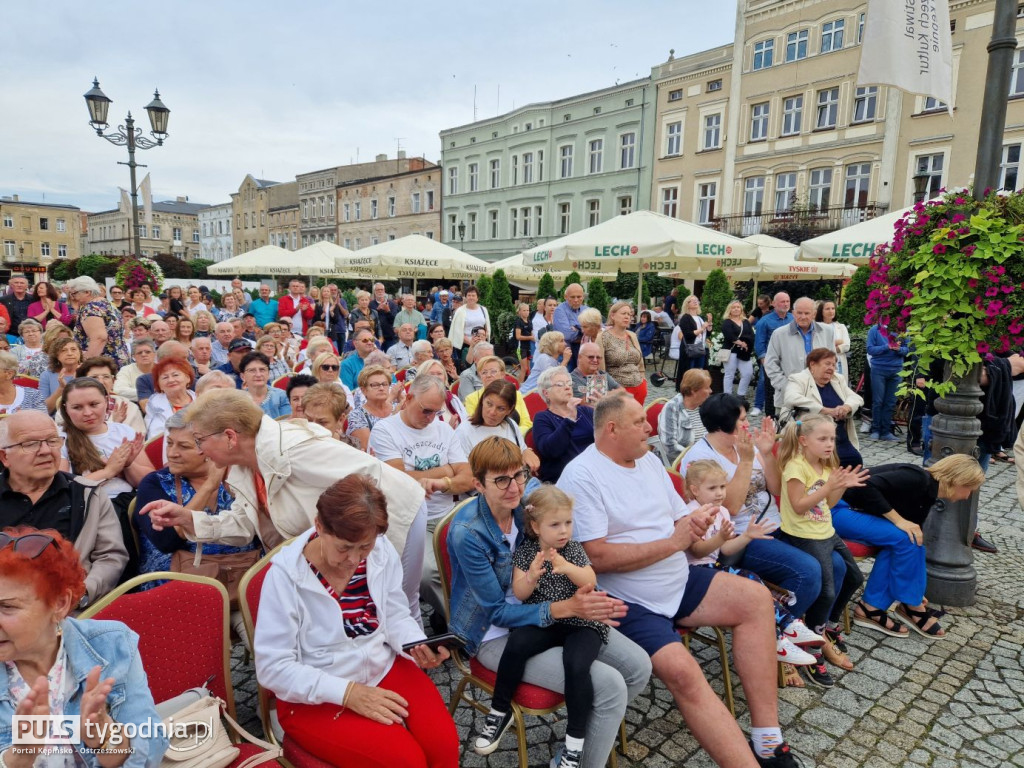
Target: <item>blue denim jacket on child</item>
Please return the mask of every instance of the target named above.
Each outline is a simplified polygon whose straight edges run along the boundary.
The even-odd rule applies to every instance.
[[[466,650],[471,656],[477,652],[481,640],[491,625],[509,628],[525,626],[548,626],[553,623],[549,603],[535,604],[509,604],[505,598],[512,581],[513,569],[513,552],[493,517],[483,496],[479,496],[457,512],[449,528],[447,546],[451,562],[450,631],[466,641]],[[512,513],[518,532],[516,541],[517,547],[524,537],[522,504]],[[531,479],[524,490],[524,497],[541,485],[537,479]]]
[[[147,722],[160,723],[138,651],[138,636],[122,623],[113,621],[67,619],[63,622],[63,638],[68,667],[66,672],[77,682],[77,687],[65,706],[65,715],[79,715],[87,676],[94,666],[101,666],[101,680],[112,676],[115,682],[106,702],[114,722],[140,724]],[[124,764],[128,768],[154,768],[159,765],[168,745],[167,739],[158,733],[149,739],[131,738],[132,753]],[[11,694],[9,677],[5,666],[0,663],[0,752],[12,746],[12,722],[16,704]],[[98,768],[99,764],[95,753],[80,753],[88,767]]]

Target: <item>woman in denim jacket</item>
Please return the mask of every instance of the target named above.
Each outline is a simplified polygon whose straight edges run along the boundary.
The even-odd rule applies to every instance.
[[[549,626],[555,619],[573,616],[612,623],[625,612],[622,602],[590,588],[579,590],[573,598],[551,603],[521,604],[511,593],[513,551],[523,538],[522,497],[540,484],[534,479],[527,485],[529,471],[524,465],[520,448],[504,438],[492,437],[481,441],[468,456],[479,497],[458,512],[450,527],[447,544],[451,560],[452,582],[450,630],[466,642],[466,650],[488,669],[496,672],[510,629],[522,626]],[[594,707],[588,719],[582,768],[602,768],[606,763],[628,703],[645,688],[651,672],[650,658],[636,645],[612,628],[609,639],[591,669],[594,691]],[[532,658],[527,664],[523,681],[564,693],[564,675],[560,646]]]
[[[151,768],[158,766],[169,743],[157,726],[159,720],[138,651],[138,636],[120,622],[72,619],[67,616],[84,592],[84,573],[73,545],[55,532],[22,527],[0,532],[0,673],[0,764],[9,768],[89,766],[93,768]],[[70,718],[78,738],[73,741],[67,734],[59,744],[21,747],[12,729],[15,715],[59,715]],[[147,723],[146,738],[124,730],[130,724],[139,727]]]

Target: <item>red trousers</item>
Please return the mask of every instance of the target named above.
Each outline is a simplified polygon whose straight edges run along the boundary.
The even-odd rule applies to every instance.
[[[644,406],[647,393],[647,380],[643,379],[640,384],[634,387],[625,387],[626,391],[630,393],[639,403],[642,406]]]
[[[436,687],[430,678],[411,661],[398,656],[391,670],[377,686],[398,693],[407,701],[409,714],[404,725],[385,725],[348,710],[336,717],[341,706],[328,703],[312,705],[279,701],[277,706],[280,722],[284,731],[304,749],[324,761],[339,766],[359,766],[363,768],[459,768],[459,740],[455,725]]]

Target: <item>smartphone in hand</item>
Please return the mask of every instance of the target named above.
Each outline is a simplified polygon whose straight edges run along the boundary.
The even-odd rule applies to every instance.
[[[463,640],[456,635],[449,632],[429,638],[405,644],[402,647],[402,651],[408,653],[414,648],[421,645],[426,645],[431,651],[436,652],[439,647],[443,646],[449,649],[461,649],[465,644]]]

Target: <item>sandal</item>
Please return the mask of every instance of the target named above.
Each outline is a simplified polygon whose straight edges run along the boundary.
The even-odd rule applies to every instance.
[[[924,610],[920,611],[913,609],[904,603],[900,603],[894,612],[898,619],[909,628],[925,637],[932,638],[944,637],[945,633],[938,621],[939,616],[945,615],[945,611],[935,611],[925,606]],[[933,621],[929,626],[928,621]]]
[[[887,611],[878,609],[870,610],[861,599],[856,605],[853,618],[853,624],[875,630],[892,637],[906,637],[910,634],[903,626],[889,615]]]
[[[782,683],[780,687],[787,687],[802,688],[806,687],[805,682],[795,666],[787,663],[782,663]]]
[[[1000,451],[992,455],[993,460],[1014,464],[1015,462],[1013,457],[1008,455],[1005,451]]]
[[[854,665],[849,656],[838,648],[831,637],[826,636],[826,643],[822,646],[821,650],[825,660],[831,664],[844,670],[848,671],[853,669]]]

